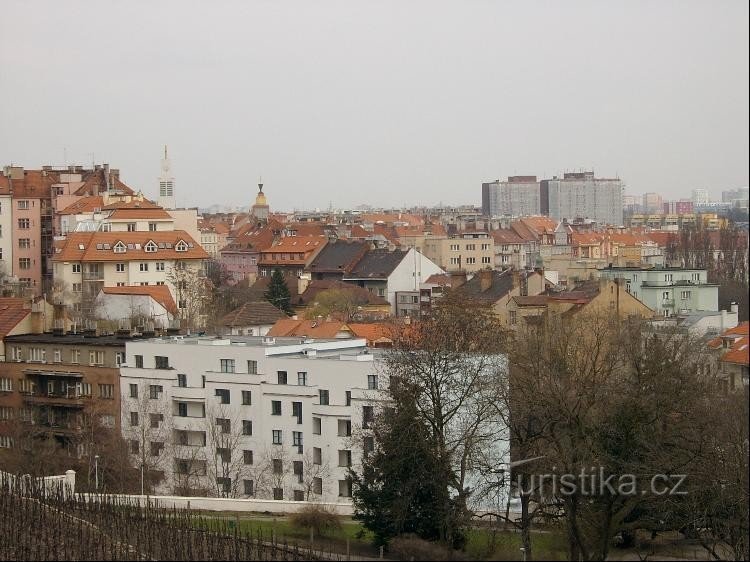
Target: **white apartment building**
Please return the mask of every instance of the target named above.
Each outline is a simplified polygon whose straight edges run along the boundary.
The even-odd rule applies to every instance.
[[[556,177],[541,182],[541,212],[557,220],[567,219],[572,222],[576,219],[590,219],[602,224],[618,226],[623,224],[623,197],[624,183],[618,178],[596,178],[593,172],[583,172],[581,173],[565,173],[562,179]]]
[[[383,383],[375,357],[364,339],[307,341],[303,338],[282,338],[235,336],[230,338],[178,337],[127,342],[120,382],[123,437],[129,442],[136,467],[140,461],[150,471],[164,475],[155,492],[229,497],[348,503],[351,493],[348,467],[359,465],[364,450],[373,450],[374,442],[366,427],[373,415]]]
[[[540,184],[536,176],[509,176],[506,182],[498,180],[494,182],[482,184],[482,211],[484,216],[489,217],[511,216],[515,217],[539,215],[541,209],[540,200]]]

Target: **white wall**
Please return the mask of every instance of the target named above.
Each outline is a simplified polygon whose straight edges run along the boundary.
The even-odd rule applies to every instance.
[[[386,298],[390,303],[393,311],[395,312],[396,306],[396,292],[405,291],[419,291],[420,284],[426,281],[431,275],[444,273],[446,272],[431,260],[413,248],[411,248],[398,266],[394,269],[387,282],[387,293]]]
[[[163,327],[168,327],[171,316],[165,308],[159,303],[153,300],[150,296],[142,295],[127,295],[107,294],[100,292],[96,300],[98,308],[97,312],[102,318],[110,320],[118,320],[132,317],[135,315],[143,315],[153,318],[157,324]]]

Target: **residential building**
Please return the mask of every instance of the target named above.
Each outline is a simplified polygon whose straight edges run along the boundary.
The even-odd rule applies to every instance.
[[[493,264],[494,267],[500,269],[507,268],[522,269],[529,265],[527,258],[527,253],[529,246],[528,241],[523,238],[513,228],[495,230],[490,233],[494,243],[495,258]]]
[[[185,231],[153,231],[75,232],[61,242],[54,255],[54,266],[55,278],[61,290],[58,295],[62,303],[71,305],[74,311],[91,317],[93,301],[104,287],[153,286],[165,285],[180,308],[184,308],[186,304],[183,294],[187,287],[179,287],[174,284],[187,282],[176,280],[182,270],[201,272],[208,255]]]
[[[230,339],[190,337],[174,339],[128,341],[125,364],[121,370],[122,432],[134,453],[147,446],[153,453],[152,464],[160,467],[164,475],[158,493],[189,493],[189,489],[218,489],[225,496],[286,500],[304,500],[328,502],[350,502],[351,488],[348,471],[374,446],[368,426],[372,422],[378,390],[384,387],[374,356],[363,339],[300,341],[300,338],[247,337],[235,336]],[[137,416],[144,400],[152,403],[151,411],[164,413],[159,425],[166,430],[158,434],[141,431],[141,425],[150,422]]]
[[[541,212],[557,220],[567,219],[571,221],[578,219],[591,219],[600,224],[618,226],[623,224],[623,195],[624,183],[618,178],[596,178],[593,172],[584,172],[580,173],[565,173],[562,178],[554,177],[548,180],[542,180],[540,184],[541,200]]]
[[[324,236],[313,235],[311,236],[287,236],[275,242],[269,247],[260,250],[260,257],[258,261],[259,276],[263,277],[270,276],[274,270],[278,269],[285,273],[298,276],[311,264],[314,259],[327,243],[328,239]]]
[[[739,325],[724,331],[716,338],[710,341],[708,345],[719,355],[719,378],[723,387],[726,392],[743,391],[747,395],[750,388],[750,348],[749,323],[746,321]]]
[[[102,287],[95,301],[95,307],[96,315],[99,319],[108,320],[114,323],[127,319],[128,323],[122,323],[123,327],[129,328],[134,327],[133,322],[153,323],[154,327],[165,328],[173,327],[179,315],[179,310],[170,290],[166,285],[148,285],[144,286],[128,286]]]
[[[42,297],[24,298],[0,297],[0,362],[6,361],[6,353],[4,339],[9,336],[33,333],[40,333],[52,328],[54,314],[53,307]]]
[[[715,337],[727,330],[738,326],[738,304],[732,303],[729,310],[711,311],[693,312],[685,314],[679,314],[668,318],[658,317],[652,322],[655,326],[675,328],[683,330],[694,337]]]
[[[444,270],[449,272],[458,271],[474,272],[489,267],[493,267],[495,262],[495,244],[489,233],[482,231],[465,231],[454,236],[437,238],[431,237],[425,239],[424,248],[424,255]],[[411,289],[418,292],[418,287]]]
[[[644,268],[640,267],[611,267],[599,269],[599,277],[609,279],[624,279],[625,290],[641,301],[659,315],[666,317],[700,311],[718,311],[718,285],[708,282],[706,270],[665,267]]]
[[[305,270],[310,273],[312,280],[341,280],[352,271],[357,264],[372,247],[369,243],[361,241],[337,240],[331,240],[317,254]]]
[[[4,277],[13,275],[13,266],[14,262],[13,257],[14,240],[13,233],[14,229],[13,224],[13,216],[12,201],[9,182],[4,182],[0,180],[0,279]]]
[[[653,214],[659,214],[663,212],[663,200],[661,195],[657,193],[644,193],[643,195],[642,208],[644,213]]]
[[[267,301],[254,301],[245,303],[222,318],[219,323],[226,333],[230,335],[265,336],[277,321],[287,317],[287,315]]]
[[[511,176],[505,181],[498,180],[494,182],[482,184],[482,212],[487,217],[510,216],[516,217],[536,215],[541,213],[540,200],[540,184],[535,176]]]
[[[397,250],[391,251],[378,249],[369,251],[357,264],[351,272],[344,277],[343,281],[362,287],[385,299],[390,303],[391,311],[395,313],[396,307],[396,293],[400,291],[418,291],[421,283],[433,274],[446,273],[436,263],[413,248],[406,250]]]
[[[631,317],[652,318],[654,311],[623,288],[622,280],[601,279],[581,282],[568,291],[556,292],[549,291],[543,294],[513,295],[506,304],[507,323],[512,327],[517,327],[523,323],[536,321],[545,314],[569,314],[588,313],[612,315],[616,318],[625,319]]]
[[[698,188],[692,190],[692,200],[694,207],[703,207],[709,205],[710,201],[710,197],[707,189]]]
[[[258,263],[261,257],[261,251],[268,248],[279,238],[282,225],[272,220],[268,223],[259,228],[250,228],[240,233],[220,249],[220,263],[226,267],[227,272],[236,283],[245,280],[254,281],[258,276]]]
[[[42,437],[50,437],[73,454],[83,453],[77,449],[83,430],[91,427],[86,420],[86,416],[95,415],[104,427],[118,428],[120,410],[119,367],[125,360],[125,340],[114,336],[96,336],[95,331],[75,334],[65,334],[60,330],[54,332],[5,336],[5,345],[8,352],[4,362],[0,362],[0,434],[5,437],[0,443],[10,444],[22,433]]]
[[[679,199],[681,200],[665,201],[663,204],[663,214],[672,215],[692,214],[694,210],[693,200]]]

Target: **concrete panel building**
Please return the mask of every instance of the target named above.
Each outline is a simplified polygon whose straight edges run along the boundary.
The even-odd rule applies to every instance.
[[[563,178],[554,177],[548,180],[542,180],[540,186],[542,212],[547,212],[550,217],[558,220],[567,219],[571,221],[578,219],[590,219],[602,224],[618,226],[623,224],[623,195],[624,183],[618,178],[595,178],[593,171],[580,173],[565,173]]]
[[[505,181],[498,180],[494,182],[482,184],[482,211],[484,215],[489,217],[508,216],[516,217],[538,215],[540,211],[540,184],[535,176],[511,176]]]

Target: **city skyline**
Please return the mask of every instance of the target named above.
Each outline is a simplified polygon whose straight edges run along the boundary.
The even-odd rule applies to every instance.
[[[469,6],[440,3],[382,4],[360,7],[329,1],[325,6],[223,3],[217,6],[163,3],[102,6],[88,2],[48,3],[9,2],[0,29],[0,61],[15,86],[0,93],[3,123],[0,146],[5,162],[36,169],[45,164],[107,162],[123,171],[123,181],[155,199],[163,144],[171,148],[177,205],[206,207],[217,202],[250,206],[261,175],[274,209],[349,207],[365,204],[392,207],[439,204],[478,204],[481,183],[524,173],[544,178],[570,171],[594,170],[597,175],[622,177],[628,194],[658,192],[668,199],[687,197],[692,189],[708,188],[716,198],[722,190],[748,186],[748,41],[746,3],[650,2],[646,18],[641,3],[552,5],[475,3]],[[34,21],[34,33],[28,33],[17,21]]]

